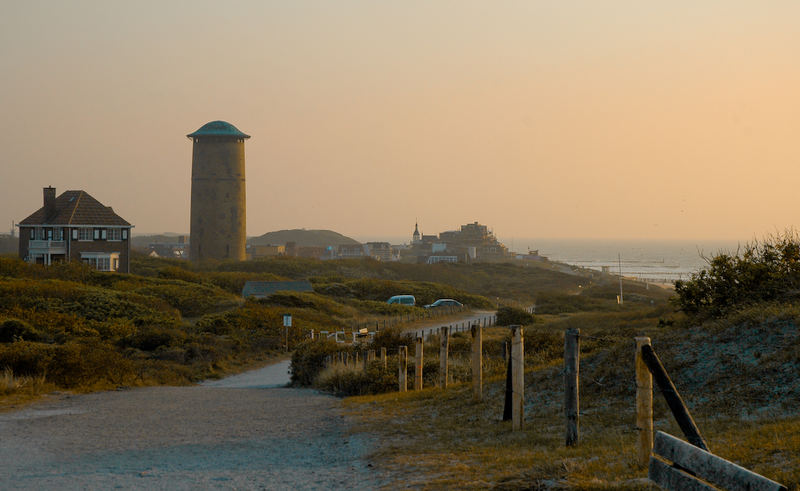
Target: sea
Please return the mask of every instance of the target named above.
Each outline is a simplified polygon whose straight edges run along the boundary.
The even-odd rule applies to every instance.
[[[529,251],[538,250],[539,254],[552,260],[599,271],[607,269],[609,272],[650,282],[671,283],[681,279],[688,279],[691,275],[708,266],[708,259],[721,252],[734,253],[747,241],[693,240],[674,240],[564,239],[542,238],[526,239],[511,238],[501,241],[511,250],[524,255]]]

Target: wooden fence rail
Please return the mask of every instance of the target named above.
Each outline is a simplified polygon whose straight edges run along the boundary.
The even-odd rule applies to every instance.
[[[656,382],[676,420],[680,428],[691,444],[708,451],[709,449],[699,430],[676,388],[673,383],[651,345],[648,344],[641,347],[642,352],[641,356]]]
[[[656,433],[653,451],[654,455],[649,460],[648,478],[660,486],[670,491],[713,490],[720,488],[731,491],[787,491],[786,487],[778,483],[668,434],[660,431]]]

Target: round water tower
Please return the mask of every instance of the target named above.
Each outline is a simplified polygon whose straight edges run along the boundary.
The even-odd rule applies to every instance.
[[[244,141],[251,137],[225,121],[212,121],[187,136],[193,141],[190,226],[190,259],[196,263],[209,259],[223,260],[228,259],[245,260],[246,234],[245,161]]]

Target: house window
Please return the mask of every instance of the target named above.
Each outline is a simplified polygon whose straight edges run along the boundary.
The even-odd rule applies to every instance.
[[[81,261],[88,264],[99,271],[117,271],[119,267],[119,253],[110,253],[89,252],[85,253],[81,253]]]
[[[102,240],[106,240],[107,238],[107,229],[101,229],[100,231]]]
[[[107,234],[107,239],[110,241],[120,241],[121,239],[121,234],[122,230],[118,228],[111,228],[107,230],[108,236]]]
[[[72,229],[72,240],[78,240],[78,236],[79,230],[77,229]]]
[[[36,238],[39,240],[45,240],[46,237],[44,228],[39,227],[39,228],[36,229]]]
[[[94,229],[94,232],[93,236],[94,240],[99,240],[100,238],[100,229]]]
[[[93,229],[89,228],[82,228],[78,229],[78,240],[83,241],[91,241],[92,239]]]
[[[53,230],[54,229],[50,228],[46,230],[47,238],[47,240],[53,240]]]
[[[62,228],[54,228],[53,231],[53,239],[51,240],[60,241],[64,240],[64,236],[63,235],[64,229]]]
[[[128,238],[128,229],[123,229],[122,232],[122,240],[127,240]]]
[[[30,240],[35,240],[35,228],[31,228],[30,231]]]

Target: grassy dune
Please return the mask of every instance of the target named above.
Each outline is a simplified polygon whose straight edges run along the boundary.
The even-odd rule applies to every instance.
[[[650,335],[654,347],[682,395],[713,452],[798,490],[800,481],[800,382],[797,377],[800,360],[799,310],[789,306],[760,305],[746,309],[731,318],[693,326],[684,317],[671,318],[676,325],[658,328],[658,319],[664,319],[664,309],[618,313],[588,313],[543,319],[525,329],[526,356],[525,421],[523,432],[512,432],[510,422],[501,422],[505,384],[504,373],[490,360],[486,376],[483,402],[472,402],[469,382],[457,383],[446,391],[429,387],[421,391],[346,398],[346,407],[360,423],[360,429],[380,434],[384,443],[374,460],[403,475],[411,485],[439,489],[453,488],[546,489],[566,487],[581,489],[657,489],[644,480],[647,472],[636,463],[636,438],[634,405],[633,336]],[[576,448],[564,447],[563,384],[563,330],[568,327],[581,327],[581,442]],[[660,394],[654,394],[655,429],[682,436]],[[508,332],[499,328],[487,330],[487,339],[504,339]]]

